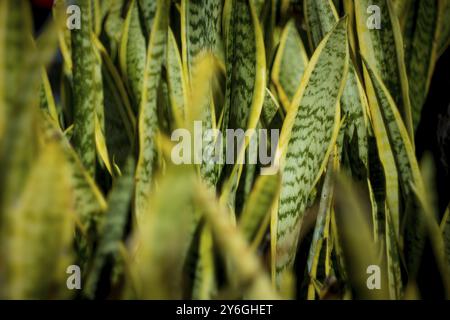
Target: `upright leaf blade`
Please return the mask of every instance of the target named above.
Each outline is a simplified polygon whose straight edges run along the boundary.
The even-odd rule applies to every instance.
[[[277,89],[278,94],[285,110],[288,110],[293,97],[297,90],[309,59],[306,52],[293,20],[290,20],[286,25],[281,36],[279,47],[276,55],[272,69],[272,79]]]
[[[355,1],[355,10],[357,31],[360,51],[362,56],[371,64],[386,85],[395,102],[401,114],[409,135],[412,139],[413,135],[413,128],[411,114],[411,108],[408,84],[404,59],[404,51],[400,28],[391,0],[363,0],[361,1]],[[374,17],[370,17],[373,12],[367,10],[370,4],[376,6],[379,10],[374,14],[379,14],[383,25],[380,30],[374,27],[368,27],[368,25]],[[364,74],[365,80],[368,80],[368,75]]]
[[[345,83],[348,67],[348,46],[346,32],[346,19],[342,19],[324,39],[316,50],[307,68],[300,87],[295,96],[284,122],[277,152],[281,157],[281,165],[282,179],[279,205],[274,237],[276,248],[274,263],[274,268],[278,277],[291,266],[294,262],[300,228],[309,195],[322,172],[337,136],[340,116],[339,102]]]
[[[143,82],[141,103],[139,113],[138,135],[139,139],[139,154],[136,172],[136,183],[135,210],[138,217],[149,209],[148,203],[152,185],[153,172],[156,160],[156,134],[158,129],[157,108],[157,96],[161,73],[161,69],[166,45],[169,9],[169,0],[158,0],[157,9],[153,23],[152,31],[147,51],[146,65]]]

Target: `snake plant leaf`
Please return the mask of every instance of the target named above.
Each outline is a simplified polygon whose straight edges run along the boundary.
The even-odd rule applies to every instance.
[[[4,134],[6,119],[6,111],[7,113],[5,98],[5,73],[6,75],[5,68],[5,54],[6,20],[6,16],[7,2],[3,1],[0,5],[0,66],[0,147],[1,147],[3,135]]]
[[[446,291],[446,297],[450,297],[450,256],[447,255],[446,245],[444,235],[441,231],[437,220],[438,214],[433,192],[435,185],[435,170],[432,158],[427,153],[420,161],[420,171],[424,186],[428,192],[420,194],[418,188],[413,184],[410,185],[418,201],[424,217],[426,228],[433,252],[435,261],[441,276],[443,286]]]
[[[320,255],[324,241],[329,241],[329,230],[331,215],[331,210],[334,187],[334,178],[338,170],[339,162],[337,154],[334,153],[330,156],[322,188],[317,218],[307,262],[309,276],[315,280],[316,278]],[[308,289],[308,299],[314,299],[314,288],[311,282]]]
[[[138,298],[151,299],[157,298],[162,299],[182,299],[182,267],[187,254],[188,246],[191,240],[190,230],[194,216],[192,205],[193,199],[193,193],[195,189],[193,171],[186,168],[169,168],[165,176],[158,179],[158,187],[150,197],[151,209],[143,213],[135,237],[135,243],[137,249],[133,266],[136,277],[139,281],[138,286]]]
[[[388,208],[384,211],[386,212],[385,226],[386,234],[386,250],[388,275],[389,291],[390,298],[394,300],[401,298],[402,290],[403,288],[401,274],[401,267],[400,269],[401,261],[399,243],[394,224]]]
[[[447,208],[445,212],[440,226],[445,242],[445,250],[448,261],[449,266],[450,264],[450,206],[447,206]]]
[[[92,32],[97,36],[99,35],[101,27],[102,19],[102,15],[101,8],[99,0],[90,0],[91,2],[91,10],[90,10],[92,25]]]
[[[136,0],[133,0],[130,5],[124,24],[120,46],[119,55],[120,69],[126,80],[126,83],[131,93],[133,103],[134,111],[137,111],[142,99],[143,82],[144,74],[146,71],[146,59],[147,47],[143,27],[140,22],[139,13],[139,9]]]
[[[30,8],[28,2],[7,0],[2,2],[2,11],[7,12],[2,23],[2,39],[0,57],[2,61],[0,62],[2,82],[0,101],[1,116],[0,165],[0,207],[4,209],[9,207],[20,194],[37,150],[37,135],[35,131],[36,119],[36,109],[39,104],[39,91],[41,71],[41,67],[32,38],[32,21]]]
[[[60,128],[56,126],[50,118],[44,114],[42,118],[42,123],[44,139],[44,143],[50,141],[55,140],[60,144],[61,150],[70,165],[71,184],[75,200],[75,211],[79,218],[83,227],[87,228],[92,221],[96,220],[98,215],[106,210],[107,204],[101,192],[93,179],[84,167],[78,155],[62,132]]]
[[[380,259],[379,254],[379,245],[373,241],[368,219],[369,215],[365,213],[369,210],[370,206],[368,202],[362,200],[366,198],[360,193],[356,187],[349,178],[342,174],[336,177],[335,194],[335,214],[334,216],[343,257],[350,283],[352,283],[356,299],[385,299],[389,298],[389,294],[387,276],[386,272],[381,267],[384,263],[384,259]],[[369,290],[367,283],[367,273],[370,266],[379,266],[380,286],[380,290]]]
[[[400,189],[403,195],[403,199],[407,202],[411,194],[409,186],[412,181],[417,181],[418,185],[422,187],[421,179],[413,149],[405,127],[393,100],[380,78],[368,64],[364,59],[365,67],[370,77],[372,87],[368,84],[368,92],[373,123],[380,159],[382,163],[384,171],[386,187],[386,194],[389,213],[392,225],[397,238],[399,239],[400,229],[400,207],[398,194]],[[385,236],[390,237],[388,229]],[[399,187],[398,183],[399,179],[401,183]]]
[[[354,1],[352,0],[343,0],[343,5],[344,13],[348,16],[349,20],[349,31],[348,29],[349,35],[348,34],[352,56],[356,58],[356,51],[357,45],[356,34],[355,25],[356,27],[355,18],[355,8]],[[360,63],[358,62],[354,61],[356,62],[354,63]]]
[[[187,1],[183,0],[181,3],[181,33],[182,55],[185,79],[187,83],[191,95],[193,90],[197,90],[194,85],[194,81],[199,78],[198,72],[201,61],[205,56],[210,57],[220,65],[220,61],[223,61],[223,48],[221,34],[221,22],[223,1],[217,0],[208,1],[204,0]],[[214,149],[216,140],[214,137],[203,135],[203,152],[204,156],[200,167],[200,172],[202,176],[211,186],[215,186],[219,173],[220,167],[211,163],[211,154],[210,150]],[[216,119],[214,102],[212,98],[214,88],[211,82],[210,87],[205,93],[204,98],[201,104],[201,118],[203,130],[215,129],[217,125]]]
[[[210,224],[214,237],[225,254],[229,257],[233,267],[232,269],[235,274],[236,283],[239,287],[239,295],[243,294],[245,298],[252,299],[276,299],[278,296],[271,286],[269,278],[260,264],[253,251],[249,249],[244,237],[230,220],[230,214],[226,208],[217,200],[211,190],[202,184],[198,184],[196,189],[195,200],[204,210],[204,214],[206,221]]]
[[[385,210],[384,201],[386,201],[390,211],[396,234],[398,234],[400,208],[399,199],[399,174],[397,169],[392,147],[389,140],[388,132],[383,120],[380,109],[374,96],[370,93],[371,87],[367,81],[366,85],[370,107],[371,121],[375,138],[376,147],[373,146],[372,139],[369,142],[369,152],[371,153],[370,170],[370,180],[374,188],[374,199],[377,204],[377,210],[372,212],[377,214],[375,220],[380,222],[377,227],[384,226],[381,220],[385,220]],[[378,163],[381,165],[382,171],[380,170],[380,166],[374,165]]]
[[[265,93],[264,101],[261,113],[261,119],[264,126],[264,127],[269,128],[270,125],[280,108],[278,102],[271,92],[268,88],[266,88]]]
[[[302,80],[301,85],[294,98],[282,127],[277,153],[280,158],[282,178],[278,214],[272,239],[276,244],[275,259],[273,269],[279,279],[281,274],[292,266],[295,256],[300,228],[309,195],[321,174],[338,134],[340,114],[339,101],[345,84],[349,63],[346,21],[345,17],[334,27],[317,48],[308,65]]]
[[[129,209],[129,205],[131,201],[133,191],[134,169],[134,161],[130,157],[126,164],[123,176],[119,177],[108,198],[108,208],[106,213],[103,217],[104,220],[100,229],[100,239],[94,256],[93,265],[84,289],[84,294],[91,299],[95,297],[95,293],[102,270],[108,259],[113,258],[118,254],[118,247],[123,237],[127,221]]]
[[[214,245],[212,230],[209,226],[205,225],[202,228],[200,236],[198,253],[198,257],[195,268],[195,275],[193,280],[192,299],[201,299],[199,300],[210,299],[217,295],[217,285],[216,272],[217,264],[215,260]]]
[[[277,197],[279,188],[280,178],[279,174],[273,175],[262,175],[258,177],[252,190],[247,200],[238,222],[238,226],[242,232],[243,235],[249,244],[259,242],[257,236],[260,229],[266,229],[268,225],[271,212]]]
[[[18,206],[14,208],[11,216],[12,220],[7,223],[9,239],[4,244],[7,254],[4,258],[7,276],[2,286],[2,296],[12,299],[43,299],[67,297],[65,270],[72,260],[72,234],[74,230],[74,205],[70,180],[69,166],[57,143],[48,143],[41,152],[33,167],[22,193]],[[2,230],[3,235],[6,230]]]
[[[81,9],[81,29],[75,29],[71,31],[72,47],[73,77],[74,120],[73,141],[75,148],[88,172],[93,176],[95,172],[96,158],[95,133],[95,116],[96,88],[94,76],[95,68],[95,56],[92,48],[91,35],[92,22],[91,14],[87,14],[91,11],[91,4],[90,0],[77,0],[76,3]]]
[[[441,56],[446,49],[447,49],[450,44],[450,26],[448,22],[450,18],[450,3],[445,0],[439,0],[439,7],[438,11],[439,17],[438,19],[439,23],[439,38],[437,56]]]
[[[98,49],[93,45],[94,61],[93,71],[94,95],[95,112],[94,119],[94,133],[96,149],[96,153],[101,164],[105,166],[108,171],[110,175],[113,175],[112,167],[110,161],[106,143],[105,134],[105,116],[104,97],[102,73],[102,59]],[[95,35],[92,35],[92,43],[94,43]]]
[[[109,159],[117,163],[120,169],[125,164],[125,160],[134,141],[136,126],[136,121],[128,95],[124,84],[120,76],[118,71],[111,60],[106,50],[98,39],[94,38],[94,44],[101,55],[102,59],[102,74],[104,97],[104,135]]]
[[[223,116],[226,123],[225,127],[249,129],[250,128],[255,128],[259,118],[264,99],[265,81],[265,57],[262,33],[252,2],[243,0],[232,0],[233,11],[228,23],[228,34],[226,35],[227,43],[226,56],[227,54],[227,75],[225,108],[227,113],[229,112],[229,118]],[[252,117],[249,116],[254,113]]]
[[[335,24],[338,19],[338,15],[332,0],[316,1],[307,0],[303,2],[303,7],[305,14],[305,19],[308,26],[308,36],[312,50],[314,50],[326,34],[333,28]]]
[[[393,7],[398,18],[401,24],[402,25],[403,25],[402,22],[406,15],[410,5],[414,3],[414,2],[407,0],[392,0]]]
[[[406,265],[413,279],[418,269],[418,261],[425,241],[423,227],[426,220],[417,211],[410,207],[415,191],[410,188],[412,184],[425,197],[426,192],[412,145],[405,127],[393,100],[380,78],[364,59],[363,62],[371,79],[376,100],[370,98],[370,108],[374,125],[384,127],[384,133],[376,132],[375,137],[379,141],[380,158],[383,164],[386,180],[387,209],[388,215],[386,230],[388,256],[389,276],[390,285],[396,284],[395,289],[391,287],[391,297],[398,298],[399,294],[399,263],[394,251],[398,251],[396,241],[399,241],[400,213],[393,210],[399,210],[398,203],[395,203],[396,199],[392,196],[395,191],[397,181],[393,181],[393,185],[388,185],[388,179],[397,179],[393,173],[397,171],[406,208],[405,237]],[[392,147],[389,161],[383,162],[382,153],[389,154],[388,148]],[[386,141],[381,142],[383,134],[387,137],[390,147],[386,147]],[[394,158],[397,169],[393,168],[392,158]],[[381,120],[385,124],[375,124]],[[428,200],[422,200],[428,206]],[[370,87],[368,96],[372,95]],[[390,235],[393,231],[396,236]]]
[[[55,2],[52,13],[52,17],[49,22],[45,25],[44,29],[38,37],[36,41],[37,50],[36,55],[42,65],[41,70],[40,107],[48,112],[55,123],[59,125],[60,121],[60,117],[56,105],[46,68],[55,54],[59,39],[59,35],[61,34],[64,20],[64,6],[59,2]]]
[[[121,40],[124,23],[124,20],[121,15],[123,8],[124,3],[120,0],[112,0],[110,1],[103,1],[102,3],[107,11],[105,19],[104,26],[105,36],[108,38],[106,47],[107,47],[110,54],[111,60],[115,61],[117,56]]]
[[[157,109],[157,99],[159,82],[166,43],[169,14],[169,0],[158,0],[157,9],[153,23],[152,31],[148,45],[144,77],[142,83],[142,91],[141,104],[139,112],[138,134],[139,144],[139,153],[136,172],[136,187],[135,206],[136,216],[140,215],[148,210],[148,203],[152,185],[153,169],[156,162],[156,133],[158,128]]]
[[[279,46],[272,69],[272,80],[275,85],[282,104],[285,110],[289,110],[290,103],[300,84],[301,79],[309,59],[300,36],[296,28],[294,20],[290,20],[286,25],[282,33]]]
[[[437,222],[435,214],[431,208],[427,194],[419,193],[419,191],[414,184],[411,183],[411,188],[420,206],[422,216],[428,237],[429,237],[437,268],[442,279],[442,283],[447,299],[450,295],[450,266],[448,263],[448,258],[446,255],[446,247],[444,239]],[[427,170],[426,169],[421,172],[425,175]],[[428,180],[424,175],[424,179]]]
[[[411,114],[411,107],[408,84],[404,59],[404,53],[400,27],[391,2],[390,0],[377,0],[373,1],[365,0],[360,1],[355,1],[356,26],[360,51],[362,56],[369,62],[385,84],[393,98],[396,106],[398,107],[403,120],[408,131],[409,136],[413,138],[413,128]],[[369,25],[372,18],[370,13],[367,9],[370,5],[374,5],[378,6],[382,25],[379,30],[376,26]],[[364,72],[364,79],[368,80],[369,76]]]
[[[184,119],[185,109],[187,106],[187,88],[185,76],[183,72],[183,66],[178,48],[175,37],[171,29],[169,27],[166,54],[167,55],[166,60],[167,80],[172,111],[178,124],[181,124],[182,119]]]
[[[181,0],[181,13],[182,53],[186,77],[188,82],[194,77],[196,60],[200,52],[204,50],[210,51],[218,58],[222,57],[222,46],[220,33],[221,23],[222,1],[218,0]]]
[[[59,125],[59,115],[58,113],[50,84],[46,70],[43,68],[41,72],[42,83],[41,87],[40,102],[40,107],[47,112],[55,123]]]
[[[256,129],[260,118],[264,100],[266,81],[266,69],[265,52],[262,31],[252,2],[245,0],[229,0],[233,10],[225,20],[226,58],[226,71],[227,75],[225,97],[224,112],[222,128],[249,130]],[[237,152],[236,161],[225,187],[225,192],[222,193],[222,199],[227,199],[230,205],[234,207],[234,202],[243,168],[243,160],[247,153],[246,149],[250,142],[251,136],[246,135],[244,143]],[[230,147],[225,144],[225,150]]]
[[[408,52],[406,63],[407,69],[410,96],[414,129],[416,129],[420,120],[421,111],[427,95],[431,80],[431,78],[437,58],[438,45],[439,41],[439,13],[442,9],[444,1],[434,0],[428,0],[424,1],[419,1],[417,5],[418,7],[415,22],[415,26]]]
[[[138,0],[138,2],[141,14],[142,14],[143,28],[145,31],[146,39],[150,38],[154,18],[156,13],[157,1],[151,0]]]
[[[381,78],[371,66],[363,59],[368,74],[369,74],[371,82],[373,86],[373,92],[369,91],[370,110],[374,119],[380,116],[374,114],[379,112],[383,120],[389,142],[392,149],[399,175],[404,196],[408,198],[410,191],[408,186],[412,181],[422,192],[423,185],[413,147],[405,127],[394,101],[387,88],[382,81]],[[398,221],[393,223],[398,228]],[[377,139],[381,137],[376,135]]]
[[[217,60],[213,53],[209,52],[201,52],[195,59],[193,67],[195,70],[190,80],[183,76],[188,84],[188,106],[185,111],[186,126],[195,131],[195,121],[201,120],[201,126],[202,130],[216,129],[216,123],[213,98],[214,84],[219,69]],[[198,256],[195,260],[194,274],[192,288],[192,299],[209,299],[215,295],[217,290],[216,265],[214,255],[211,229],[207,225],[201,224],[198,218],[194,221],[193,226],[198,225],[199,232]],[[213,135],[208,136],[203,130],[203,136],[197,138],[202,139],[202,157],[199,172],[203,180],[208,184],[210,188],[214,189],[218,178],[220,167],[212,161],[214,155],[216,140],[218,138]]]
[[[363,168],[367,168],[368,157],[367,142],[367,117],[366,113],[368,108],[367,99],[353,63],[350,63],[347,81],[341,99],[341,107],[343,115],[346,119],[345,128],[344,144],[349,146],[346,151],[351,158],[352,162],[352,168],[356,171],[358,166],[362,166]],[[319,43],[323,38],[332,28],[338,20],[338,15],[334,5],[331,0],[321,1],[306,0],[304,3],[305,16],[308,26],[309,35],[312,47],[316,48]],[[366,169],[361,170],[366,172]]]

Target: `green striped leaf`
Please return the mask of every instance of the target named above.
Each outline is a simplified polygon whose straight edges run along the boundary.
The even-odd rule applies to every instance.
[[[23,187],[37,150],[36,113],[39,103],[39,92],[41,72],[43,65],[31,38],[32,30],[32,23],[31,12],[28,2],[7,0],[2,2],[2,10],[7,13],[2,22],[1,31],[3,35],[1,46],[0,61],[1,72],[0,105],[1,114],[0,167],[0,211],[4,212],[16,201]]]
[[[379,257],[380,247],[380,243],[375,243],[372,237],[370,225],[368,220],[369,200],[361,193],[359,188],[347,177],[342,174],[337,176],[335,188],[335,212],[334,216],[339,240],[338,246],[342,249],[341,253],[345,266],[346,274],[353,290],[353,299],[388,299],[389,295],[387,273],[383,268],[385,261],[384,257]],[[369,266],[377,266],[380,268],[379,273],[380,289],[374,290],[370,290],[367,285],[368,281],[368,271],[373,274],[373,271],[369,269]]]
[[[216,264],[214,250],[213,236],[211,228],[206,225],[201,226],[198,253],[198,257],[195,268],[195,275],[193,280],[192,299],[210,299],[217,294]]]
[[[210,57],[216,63],[223,60],[223,47],[220,33],[223,1],[217,0],[208,1],[204,0],[187,1],[183,0],[181,3],[181,38],[183,63],[185,78],[192,96],[194,90],[198,90],[194,84],[199,77],[199,68],[202,59]],[[203,154],[207,155],[202,161],[200,168],[201,176],[213,187],[216,183],[218,178],[220,167],[211,163],[211,156],[208,156],[213,149],[216,141],[213,137],[203,135]],[[216,129],[216,119],[214,102],[212,98],[214,87],[210,82],[199,107],[201,111],[201,118],[203,130]],[[202,70],[209,73],[214,74],[216,70]],[[214,81],[214,76],[210,78]]]
[[[183,67],[176,40],[171,29],[169,27],[166,54],[167,83],[169,91],[170,103],[172,107],[172,111],[178,124],[181,124],[184,117],[188,99],[187,96],[187,86],[185,77],[183,73]]]
[[[250,250],[243,236],[236,227],[230,220],[230,213],[215,197],[211,190],[205,186],[198,184],[195,194],[195,200],[204,210],[204,217],[211,227],[214,237],[221,248],[224,255],[228,257],[232,267],[234,280],[238,286],[237,291],[238,295],[248,299],[275,299],[279,297],[272,288],[269,278],[262,267],[254,252]]]
[[[3,298],[14,299],[43,299],[68,297],[70,293],[67,290],[66,283],[65,270],[72,262],[72,236],[74,229],[74,201],[70,181],[69,165],[63,155],[58,144],[53,142],[48,144],[41,152],[30,173],[17,206],[11,211],[11,219],[6,225],[2,224],[2,235],[8,234],[8,240],[2,244],[2,263],[5,268],[6,275],[0,291]]]
[[[445,243],[445,250],[448,261],[447,263],[450,265],[450,206],[447,206],[447,209],[444,214],[440,227],[443,234],[444,239]]]
[[[422,253],[425,238],[423,233],[424,221],[420,213],[410,207],[414,197],[411,187],[413,183],[424,196],[426,193],[413,148],[403,122],[392,98],[380,78],[364,59],[365,66],[372,82],[368,89],[371,113],[375,128],[379,127],[381,131],[375,130],[375,135],[379,149],[380,158],[383,165],[386,182],[387,209],[386,232],[390,289],[392,298],[398,298],[401,289],[399,285],[399,258],[395,255],[398,250],[397,246],[400,239],[400,220],[401,214],[397,196],[399,190],[403,196],[403,204],[406,208],[405,213],[405,237],[406,265],[413,279],[418,269],[418,259]],[[399,189],[396,178],[401,182]]]
[[[146,36],[147,39],[149,39],[153,25],[153,21],[155,17],[157,5],[157,1],[151,0],[138,0],[140,10],[142,14],[143,19],[143,23]]]
[[[57,141],[60,145],[65,158],[70,164],[71,174],[71,183],[75,200],[75,211],[80,219],[81,225],[84,229],[88,229],[92,222],[96,220],[98,215],[106,209],[106,202],[101,192],[90,175],[84,167],[78,155],[62,132],[45,114],[42,118],[42,127],[44,138],[44,142],[48,142],[53,140]]]
[[[264,127],[269,128],[270,125],[280,108],[279,105],[277,101],[271,92],[268,88],[266,88],[265,93],[264,101],[261,113],[261,119]]]
[[[118,248],[124,234],[126,225],[128,218],[129,207],[133,191],[134,169],[134,160],[128,159],[123,175],[117,181],[108,198],[108,210],[103,218],[102,225],[99,231],[99,242],[95,253],[92,267],[88,279],[84,288],[84,294],[91,299],[95,297],[95,293],[102,270],[108,259],[114,259],[118,254]]]
[[[284,121],[277,152],[280,157],[282,179],[278,215],[272,240],[276,243],[276,250],[273,270],[279,278],[282,273],[291,267],[294,261],[302,218],[308,202],[308,198],[316,182],[321,175],[337,136],[340,116],[339,102],[345,83],[349,64],[346,19],[342,19],[324,39],[316,50],[308,65],[299,88]]]
[[[144,74],[146,71],[146,56],[147,48],[143,27],[140,22],[139,11],[136,0],[133,0],[130,5],[124,24],[120,46],[119,57],[120,67],[121,71],[125,78],[127,86],[131,93],[133,103],[134,111],[137,111],[142,99],[143,82]]]
[[[42,68],[41,75],[42,81],[40,99],[40,107],[47,112],[55,123],[59,125],[59,117],[52,91],[46,70]]]
[[[107,44],[108,51],[110,54],[112,60],[115,61],[117,57],[120,45],[124,23],[124,19],[122,17],[122,8],[124,4],[122,0],[109,0],[107,1],[102,1],[103,8],[102,10],[106,11],[106,15],[104,23],[104,31],[107,38],[108,39]]]
[[[370,65],[364,60],[366,70],[370,78],[373,89],[369,88],[368,92],[372,119],[381,118],[386,131],[386,136],[391,147],[395,162],[399,175],[403,196],[407,199],[410,194],[409,183],[414,182],[423,191],[423,185],[413,147],[403,122],[394,101],[380,77]],[[394,226],[398,229],[398,215],[396,218],[395,210],[396,204],[394,207],[390,208],[393,219]],[[388,175],[392,169],[385,168],[385,175]],[[386,139],[375,133],[376,139]]]
[[[222,1],[218,0],[181,0],[181,11],[182,53],[185,71],[184,72],[189,82],[195,75],[195,64],[200,52],[207,50],[211,52],[217,57],[222,57],[222,48],[220,32],[221,23]]]
[[[98,159],[102,165],[106,167],[110,175],[113,175],[112,167],[110,161],[106,143],[105,134],[105,118],[104,95],[103,87],[102,70],[102,59],[100,55],[99,51],[94,45],[93,49],[94,55],[94,74],[93,78],[95,94],[94,95],[95,112],[94,125],[94,134],[95,138],[96,152],[98,156]],[[95,36],[92,34],[92,42],[94,43]]]
[[[391,299],[396,300],[402,298],[402,289],[403,289],[401,273],[401,260],[399,244],[398,239],[396,232],[395,225],[393,224],[391,215],[388,208],[386,208],[385,228],[386,232],[386,246],[387,266],[388,272],[389,294]]]
[[[346,120],[344,124],[345,134],[343,144],[347,147],[345,151],[351,159],[351,166],[353,171],[366,171],[368,159],[367,140],[367,117],[366,113],[368,108],[367,101],[360,79],[358,77],[353,63],[350,63],[347,81],[341,99],[341,108]],[[308,26],[308,33],[311,42],[312,48],[316,48],[319,43],[323,38],[332,28],[338,20],[338,16],[335,7],[331,0],[321,1],[305,0],[304,5],[305,15]],[[361,165],[364,169],[360,170]],[[365,174],[359,174],[364,176]]]
[[[413,138],[413,130],[411,114],[411,107],[409,95],[409,91],[404,60],[404,53],[400,27],[391,2],[390,0],[364,0],[360,1],[355,1],[356,26],[360,51],[362,56],[372,65],[374,69],[381,77],[399,110],[408,132],[409,136]],[[371,14],[367,9],[371,5],[376,5],[380,8],[381,29],[369,28],[368,25],[372,18]],[[365,72],[364,79],[368,81],[368,76]]]
[[[95,56],[92,48],[91,35],[92,21],[90,12],[91,10],[91,4],[90,0],[78,0],[74,3],[80,7],[81,11],[81,29],[75,29],[71,31],[72,47],[73,77],[73,98],[74,116],[73,143],[75,148],[88,172],[93,176],[95,172],[96,158],[95,131],[96,86],[94,77],[95,69]]]
[[[102,61],[102,74],[104,97],[104,123],[105,141],[109,159],[121,168],[125,163],[126,158],[133,144],[135,135],[136,121],[126,89],[117,69],[114,65],[105,49],[98,39],[94,39],[94,44],[101,55]]]
[[[183,285],[182,270],[192,236],[190,231],[194,217],[192,204],[195,188],[193,171],[185,168],[168,168],[166,175],[158,180],[158,187],[150,198],[151,205],[149,210],[143,213],[138,227],[135,231],[135,258],[133,265],[133,271],[137,280],[137,297],[143,299],[182,299]]]
[[[414,129],[417,129],[420,119],[422,108],[426,98],[430,84],[432,75],[437,58],[437,54],[439,37],[439,12],[442,8],[443,2],[438,0],[426,0],[418,2],[417,7],[416,18],[414,22],[414,31],[411,38],[410,49],[406,57],[406,61],[410,96]]]
[[[438,15],[439,15],[438,19],[439,29],[438,52],[437,51],[438,57],[442,55],[445,50],[447,49],[450,44],[450,25],[448,22],[450,18],[450,2],[446,0],[440,0],[439,3]]]
[[[255,10],[252,2],[247,0],[228,0],[228,5],[233,7],[233,11],[225,18],[226,60],[226,75],[227,73],[223,121],[221,125],[223,129],[233,128],[247,130],[256,128],[260,118],[264,100],[266,81],[266,75],[265,70],[266,66],[263,36]],[[251,138],[247,134],[243,146],[237,152],[236,161],[222,194],[222,199],[226,199],[229,204],[234,208],[235,196],[243,169],[243,159],[248,155],[246,150]],[[225,151],[228,146],[224,143]]]
[[[279,46],[272,69],[272,80],[275,85],[282,104],[285,110],[289,110],[292,99],[298,88],[305,69],[308,62],[308,57],[299,34],[296,28],[294,20],[290,20],[286,25],[282,33]]]
[[[311,49],[314,50],[318,45],[327,33],[333,28],[335,24],[338,19],[338,15],[332,0],[317,1],[309,0],[305,0],[303,3],[304,7],[305,17],[306,22],[308,26],[308,35],[310,43]]]
[[[269,223],[270,213],[274,205],[279,189],[280,176],[276,174],[274,175],[262,175],[258,177],[252,190],[247,200],[242,213],[239,219],[238,226],[242,232],[243,235],[249,244],[255,243],[256,244],[260,241],[261,233],[265,231]]]
[[[148,203],[152,185],[153,171],[156,161],[156,135],[158,127],[157,110],[157,98],[163,60],[166,44],[169,9],[169,0],[158,0],[157,9],[153,24],[152,31],[147,51],[146,65],[142,87],[142,96],[139,114],[138,132],[139,146],[139,153],[136,172],[136,181],[135,210],[138,217],[149,209]]]
[[[244,129],[255,128],[259,118],[264,98],[265,82],[265,58],[262,34],[256,14],[251,1],[245,0],[231,0],[233,9],[231,18],[229,18],[226,37],[227,41],[227,64],[226,68],[227,75],[225,109],[224,119],[225,123],[224,128],[240,128]]]
[[[318,212],[312,240],[307,261],[308,273],[312,280],[308,288],[308,299],[314,299],[315,293],[313,282],[316,278],[320,255],[321,254],[324,241],[329,242],[329,230],[332,206],[332,201],[334,190],[334,177],[337,173],[339,161],[337,154],[332,154],[329,159],[328,165],[323,184],[321,194]]]

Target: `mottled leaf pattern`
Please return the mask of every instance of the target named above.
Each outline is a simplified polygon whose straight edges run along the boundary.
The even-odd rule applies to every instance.
[[[135,201],[136,215],[139,216],[149,210],[148,202],[151,191],[152,185],[153,170],[156,163],[156,149],[157,117],[157,95],[163,58],[166,46],[169,6],[168,0],[159,0],[158,3],[147,52],[146,64],[143,82],[141,103],[139,113],[138,133],[139,141],[139,154],[136,172],[136,192]]]
[[[403,45],[399,23],[395,15],[394,9],[390,0],[379,0],[373,1],[363,0],[361,1],[355,1],[355,9],[357,32],[361,54],[373,67],[380,76],[393,98],[402,116],[410,137],[413,137],[413,131],[411,113],[411,108],[408,84],[404,59]],[[380,17],[382,25],[381,29],[371,28],[367,27],[368,20],[371,14],[367,9],[369,4],[378,6],[380,10]],[[367,75],[363,74],[366,81]]]
[[[127,84],[132,95],[134,106],[134,110],[137,110],[142,98],[143,82],[144,74],[146,71],[146,55],[147,49],[143,28],[140,22],[138,6],[136,0],[132,0],[124,25],[119,53],[121,70],[127,81]]]
[[[366,114],[367,108],[367,100],[361,82],[358,77],[353,63],[350,63],[348,76],[341,100],[342,115],[346,119],[344,131],[345,130],[344,143],[349,143],[350,147],[347,153],[352,154],[356,149],[357,156],[353,155],[353,159],[359,159],[353,162],[351,166],[357,170],[357,166],[362,164],[363,168],[367,167],[368,158],[367,141],[367,118]],[[323,1],[319,1],[306,0],[304,3],[305,14],[309,27],[308,29],[313,48],[316,48],[319,43],[327,33],[331,30],[333,26],[338,20],[336,10],[331,0]],[[351,150],[351,146],[356,146],[352,149]]]
[[[108,259],[117,256],[119,244],[122,239],[125,229],[128,216],[128,212],[133,190],[133,175],[134,163],[130,158],[126,165],[123,176],[119,178],[117,184],[114,186],[108,199],[108,210],[105,214],[100,233],[100,239],[96,251],[92,269],[86,285],[85,293],[89,298],[93,298],[95,294],[95,289],[99,280],[100,274]]]
[[[91,15],[87,14],[91,9],[91,2],[88,0],[77,0],[76,2],[81,11],[81,29],[72,32],[73,83],[74,103],[74,122],[73,143],[84,165],[92,176],[95,172],[96,155],[95,136],[95,129],[96,87],[94,80],[95,66],[95,56],[92,48],[91,35],[90,36],[92,26]]]
[[[276,226],[276,262],[274,260],[277,276],[291,266],[294,261],[300,227],[309,196],[323,168],[337,135],[340,114],[339,109],[339,100],[345,83],[348,67],[348,46],[346,34],[346,19],[340,21],[324,39],[316,50],[308,65],[299,90],[295,96],[282,128],[279,145],[280,152],[285,159],[281,160],[282,179],[278,215]]]
[[[411,103],[412,117],[414,129],[417,128],[422,108],[426,98],[431,80],[431,77],[437,58],[439,32],[438,19],[439,13],[442,9],[443,1],[435,0],[426,0],[424,1],[418,1],[417,18],[415,21],[415,26],[411,41],[410,53],[406,57],[410,59],[406,61],[409,85],[409,90]]]
[[[285,110],[288,110],[293,97],[299,87],[302,76],[308,62],[308,57],[293,20],[291,20],[286,25],[281,36],[280,44],[275,59],[272,71],[272,80],[277,88],[278,94]]]

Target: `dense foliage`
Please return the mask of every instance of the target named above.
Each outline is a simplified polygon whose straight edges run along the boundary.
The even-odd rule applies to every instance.
[[[420,271],[426,264],[437,275],[442,296],[450,297],[450,213],[437,210],[433,163],[428,156],[417,160],[414,139],[436,63],[450,42],[450,0],[95,0],[55,1],[49,22],[35,35],[28,0],[1,0],[0,5],[0,297],[10,299],[110,298],[115,299],[297,298],[302,299],[403,299],[423,297],[419,283],[428,281]],[[249,135],[236,153],[234,165],[209,161],[218,137],[200,136],[206,156],[191,164],[174,164],[172,133],[181,127],[194,134],[194,121],[201,121],[203,129],[277,129],[281,132],[277,145],[259,143],[258,150],[251,149]],[[270,167],[236,160],[250,158],[258,151],[275,151],[274,165]],[[71,264],[81,267],[81,289],[71,291],[72,271]],[[227,143],[218,152],[227,154]]]

